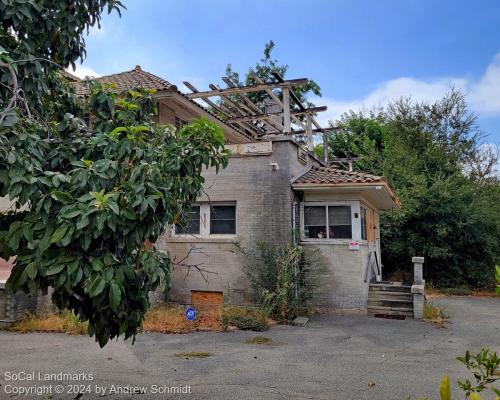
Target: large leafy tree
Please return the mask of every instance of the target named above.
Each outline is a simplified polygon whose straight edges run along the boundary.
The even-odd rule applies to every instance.
[[[226,166],[227,160],[221,128],[202,119],[177,131],[170,127],[157,125],[152,121],[155,105],[152,92],[139,89],[119,94],[111,87],[92,85],[89,105],[94,120],[91,131],[80,118],[82,107],[60,70],[85,55],[84,32],[99,21],[103,11],[121,10],[121,2],[110,0],[48,1],[13,0],[0,2],[0,189],[0,195],[9,197],[13,202],[11,210],[0,217],[0,257],[16,256],[8,288],[34,292],[54,287],[53,301],[59,308],[72,310],[83,320],[89,322],[89,331],[103,347],[110,338],[123,334],[127,338],[135,335],[149,306],[148,293],[158,287],[162,278],[168,284],[170,259],[147,243],[156,241],[167,224],[173,224],[202,190],[202,168]]]
[[[340,128],[339,133],[330,138],[329,148],[332,156],[349,157],[361,157],[355,164],[356,169],[386,176],[400,198],[403,205],[402,209],[382,213],[381,230],[385,272],[410,268],[410,258],[415,255],[426,256],[426,277],[441,286],[467,285],[476,286],[490,286],[493,281],[495,263],[500,257],[498,239],[500,235],[500,206],[497,200],[500,188],[499,181],[492,172],[491,160],[485,163],[486,171],[478,166],[478,161],[484,158],[478,145],[480,134],[475,115],[469,112],[464,96],[458,91],[452,90],[445,97],[434,103],[416,103],[407,98],[396,101],[380,112],[367,115],[351,113],[345,115],[336,123]]]

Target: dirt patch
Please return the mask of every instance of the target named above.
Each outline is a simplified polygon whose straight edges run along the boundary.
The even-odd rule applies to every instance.
[[[253,336],[255,337],[248,338],[244,343],[251,344],[268,345],[273,343],[273,341],[271,338],[263,336]]]

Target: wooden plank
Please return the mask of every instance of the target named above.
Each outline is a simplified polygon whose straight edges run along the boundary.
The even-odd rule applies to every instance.
[[[243,102],[251,109],[258,114],[261,113],[261,109],[246,96],[246,95],[243,94],[239,96],[243,99]],[[279,121],[274,120],[270,121],[264,120],[265,124],[272,129],[279,131],[284,129],[283,125],[278,122]],[[226,84],[228,87],[232,88],[236,87],[236,84],[228,77],[222,77],[222,79]],[[270,132],[265,132],[268,133]]]
[[[291,129],[290,108],[290,89],[288,88],[282,88],[283,100],[283,111],[284,129],[284,133],[287,134],[291,133]]]
[[[282,111],[277,113],[265,113],[249,115],[247,116],[230,118],[228,121],[231,122],[241,122],[245,121],[264,120],[270,119],[279,116],[283,115]],[[323,106],[319,107],[313,107],[303,110],[291,110],[290,113],[292,115],[309,114],[313,114],[318,112],[322,112],[327,110],[327,106]]]
[[[202,102],[203,101],[224,115],[228,118],[234,115],[234,113],[226,107],[222,105],[219,105],[207,98],[201,98]],[[247,135],[254,137],[257,132],[252,125],[248,124],[242,124],[237,128],[244,130]],[[184,85],[194,92],[199,92],[196,87],[187,81],[183,81]],[[229,124],[226,120],[225,122]]]
[[[266,92],[279,106],[283,107],[283,103],[281,100],[272,90],[268,89]],[[294,115],[292,115],[292,119],[293,119],[295,123],[299,125],[305,130],[306,128],[305,124],[298,118]],[[263,81],[257,76],[253,74],[253,78],[259,83],[263,83]]]
[[[223,292],[213,291],[201,291],[191,290],[191,302],[194,307],[199,309],[217,307],[222,307],[224,303],[224,299]]]
[[[308,80],[307,78],[297,78],[299,79],[286,80],[280,83],[276,83],[260,84],[250,86],[240,87],[236,87],[224,89],[206,91],[202,91],[194,93],[191,93],[186,95],[189,99],[193,99],[206,97],[210,97],[233,94],[249,93],[250,92],[266,91],[267,89],[280,88],[286,88],[290,89],[291,87],[296,86],[307,84]]]

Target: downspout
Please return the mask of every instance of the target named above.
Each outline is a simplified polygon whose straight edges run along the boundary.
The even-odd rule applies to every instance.
[[[292,207],[292,241],[294,246],[297,245],[296,230],[296,209],[297,203],[295,199],[295,195],[294,194],[294,199]],[[294,293],[295,297],[295,301],[298,302],[298,275],[297,266],[295,263],[294,270],[295,284]]]
[[[293,202],[292,209],[292,241],[293,245],[296,245],[297,244],[296,235],[296,209],[297,203],[295,199],[295,197]]]

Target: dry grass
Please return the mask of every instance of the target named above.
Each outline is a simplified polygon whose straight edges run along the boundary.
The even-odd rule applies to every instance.
[[[176,353],[175,356],[181,358],[189,359],[194,358],[206,358],[212,356],[213,354],[209,352],[185,352],[181,353]]]
[[[255,337],[248,338],[245,342],[245,343],[250,344],[265,344],[267,345],[273,343],[272,339],[268,337],[262,336],[253,336]]]
[[[445,313],[445,309],[436,306],[432,303],[426,301],[424,305],[423,316],[423,320],[435,324],[441,328],[446,328],[446,323],[448,322],[449,316]]]
[[[47,314],[43,316],[28,315],[22,320],[16,323],[9,328],[9,330],[20,333],[38,332],[57,333],[65,333],[71,335],[81,335],[87,333],[88,324],[80,321],[78,319],[74,314],[68,311],[64,311],[66,312]]]
[[[442,288],[426,287],[425,291],[427,296],[431,297],[452,296],[461,296],[484,297],[496,297],[496,294],[494,290],[482,289],[471,289],[466,287],[446,288]]]
[[[185,306],[167,304],[154,307],[148,311],[145,317],[142,330],[146,332],[167,333],[187,333],[195,331],[220,331],[227,330],[229,325],[239,326],[240,329],[249,329],[262,330],[267,329],[268,322],[259,309],[240,307],[231,307],[224,309],[220,307],[215,307],[198,311],[198,315],[194,321],[187,321],[185,314]],[[65,333],[73,335],[87,334],[87,323],[81,323],[73,313],[66,312],[46,314],[42,316],[29,315],[9,328],[12,331],[20,333],[36,332],[59,333]],[[223,319],[225,323],[223,330]],[[252,326],[247,327],[248,323]]]
[[[143,326],[143,332],[171,333],[186,333],[194,331],[222,331],[222,326],[221,324],[222,312],[221,308],[215,308],[199,311],[195,320],[190,322],[186,319],[184,307],[176,305],[169,304],[155,307],[147,312]]]

